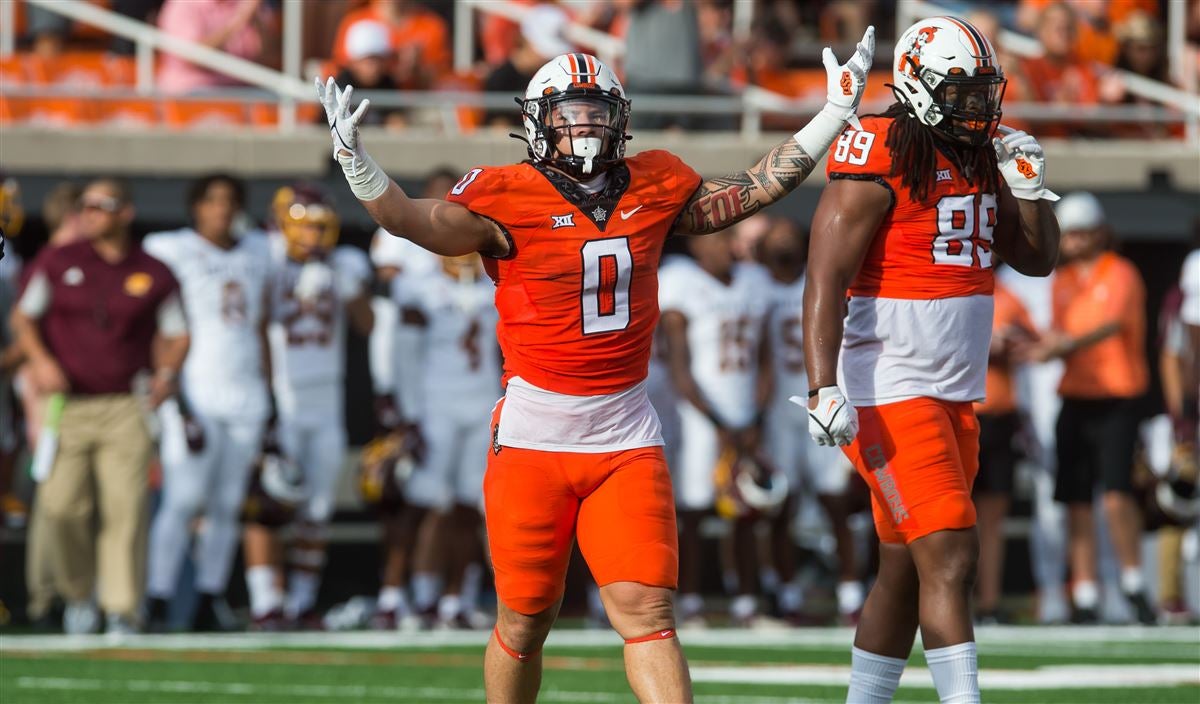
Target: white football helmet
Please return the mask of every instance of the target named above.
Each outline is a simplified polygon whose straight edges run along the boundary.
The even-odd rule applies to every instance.
[[[630,103],[616,74],[596,57],[581,53],[562,54],[546,63],[532,78],[521,103],[523,120],[530,157],[535,163],[546,163],[577,178],[590,178],[612,167],[624,158],[625,143],[630,137],[626,132],[630,111]],[[562,136],[570,141],[565,151],[558,146]]]
[[[976,146],[987,144],[999,125],[1006,81],[991,42],[971,24],[959,18],[943,16],[919,21],[904,32],[895,45],[894,80],[893,91],[898,99],[921,122],[956,140]]]

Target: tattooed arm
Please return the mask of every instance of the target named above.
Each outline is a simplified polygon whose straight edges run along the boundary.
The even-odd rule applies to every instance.
[[[719,231],[750,216],[787,195],[813,171],[817,160],[805,152],[794,138],[789,138],[769,152],[758,164],[748,170],[703,182],[692,196],[681,213],[676,230],[677,234],[708,234]]]
[[[874,27],[868,27],[854,54],[846,63],[839,66],[829,48],[823,50],[822,61],[827,73],[827,102],[823,109],[800,131],[773,149],[755,166],[748,170],[703,182],[682,210],[675,231],[679,234],[709,234],[723,229],[750,216],[787,195],[813,171],[820,156],[824,154],[848,122],[857,126],[856,110],[865,88],[866,77],[873,59],[874,45]]]

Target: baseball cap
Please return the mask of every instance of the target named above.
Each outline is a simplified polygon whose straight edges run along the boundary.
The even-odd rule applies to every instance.
[[[347,57],[352,60],[376,56],[387,56],[393,53],[389,29],[381,23],[369,20],[363,20],[353,24],[347,32],[345,41]]]
[[[1059,222],[1060,230],[1085,230],[1098,228],[1105,224],[1106,218],[1103,208],[1097,198],[1091,192],[1081,191],[1069,194],[1061,199],[1055,206],[1055,214]]]
[[[575,51],[575,47],[563,38],[563,33],[568,22],[568,17],[564,10],[554,5],[540,4],[529,9],[522,20],[520,26],[522,36],[534,51],[547,59]]]

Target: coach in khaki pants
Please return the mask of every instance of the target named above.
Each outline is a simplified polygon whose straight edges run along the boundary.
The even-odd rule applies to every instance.
[[[87,185],[80,202],[83,241],[43,251],[35,260],[12,317],[12,327],[28,359],[32,379],[43,394],[64,394],[57,449],[48,475],[39,486],[37,511],[41,511],[59,593],[68,601],[64,625],[69,633],[93,630],[97,619],[91,597],[97,580],[100,605],[107,615],[109,632],[135,631],[144,578],[147,519],[147,464],[153,447],[144,420],[144,403],[156,406],[174,391],[175,379],[189,344],[176,281],[166,266],[146,253],[130,239],[129,228],[134,215],[127,187],[118,180],[102,179]],[[136,375],[154,367],[148,400],[131,392]]]

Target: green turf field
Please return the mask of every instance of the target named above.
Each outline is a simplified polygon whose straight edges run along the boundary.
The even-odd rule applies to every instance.
[[[482,702],[481,655],[487,633],[451,633],[360,633],[211,636],[141,636],[114,643],[101,637],[0,636],[0,703],[161,704],[176,703],[282,704],[408,702]],[[1200,703],[1200,628],[1078,628],[998,627],[978,630],[981,676],[985,702],[1105,703]],[[844,702],[851,631],[844,629],[802,629],[771,632],[712,630],[681,635],[691,666],[698,701],[713,704],[783,704],[787,702]],[[612,633],[564,630],[553,634],[545,653],[545,676],[540,701],[559,704],[601,704],[633,701],[624,679],[620,643]],[[930,679],[919,650],[911,660],[896,702],[936,702]]]

